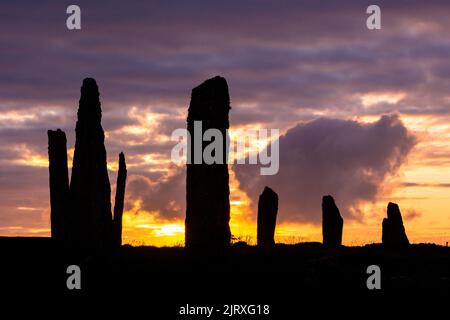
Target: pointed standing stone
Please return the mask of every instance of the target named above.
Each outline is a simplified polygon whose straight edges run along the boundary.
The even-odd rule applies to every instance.
[[[68,169],[67,158],[67,142],[65,133],[59,129],[55,131],[48,130],[48,144],[49,166],[50,201],[51,205],[51,211],[50,215],[51,219],[51,237],[57,241],[60,242],[64,241],[65,232],[67,221],[67,203],[69,191]]]
[[[70,236],[72,245],[79,249],[86,250],[95,250],[107,248],[111,245],[112,229],[112,220],[110,194],[110,186],[107,168],[106,152],[104,144],[104,133],[101,123],[102,114],[98,88],[95,80],[87,77],[82,83],[76,128],[76,139],[73,163],[72,176],[70,184],[71,224]]]
[[[384,218],[382,224],[382,242],[386,247],[395,248],[400,248],[405,247],[409,245],[409,241],[406,234],[402,219],[401,213],[399,208],[397,204],[390,202],[389,201],[387,209],[387,218]]]
[[[187,164],[186,199],[185,244],[187,248],[197,248],[222,249],[226,248],[230,245],[231,235],[229,225],[230,214],[229,193],[229,178],[228,167],[226,163],[226,131],[229,127],[228,115],[230,108],[230,101],[227,82],[224,78],[217,76],[204,82],[192,90],[191,99],[188,112],[187,127],[191,137],[191,143],[189,150],[192,157],[192,163],[196,160],[200,160],[202,164]],[[216,128],[222,133],[223,157],[222,164],[205,164],[202,159],[195,159],[195,152],[196,147],[202,152],[209,142],[204,142],[202,146],[197,142],[202,138],[194,135],[194,121],[202,121],[201,137],[207,129]]]
[[[337,247],[342,245],[343,220],[332,196],[328,195],[323,197],[322,204],[322,223],[323,243],[325,246],[332,247]]]
[[[257,242],[258,246],[267,247],[273,246],[275,244],[274,237],[275,232],[276,222],[278,207],[278,197],[277,193],[270,188],[266,186],[262,194],[260,195],[258,203],[257,231]]]
[[[115,247],[120,247],[122,243],[122,218],[124,206],[124,202],[126,183],[127,173],[125,157],[122,151],[119,155],[119,166],[117,179],[114,212],[113,225],[114,229],[113,234],[114,232],[114,239],[113,239]]]

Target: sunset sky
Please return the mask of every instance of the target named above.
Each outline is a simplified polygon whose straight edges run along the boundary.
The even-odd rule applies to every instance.
[[[191,89],[207,79],[220,74],[227,79],[231,98],[230,124],[235,135],[249,128],[280,128],[280,170],[276,176],[259,176],[259,166],[230,165],[231,211],[231,230],[236,239],[255,242],[257,200],[265,185],[271,186],[279,195],[280,202],[276,238],[278,242],[321,241],[321,196],[332,194],[345,220],[343,240],[347,246],[381,241],[381,224],[389,200],[399,204],[410,241],[446,244],[450,236],[450,1],[376,1],[382,12],[382,30],[367,30],[366,25],[366,7],[374,2],[357,0],[315,1],[254,0],[224,1],[27,1],[0,2],[0,236],[50,236],[47,144],[47,130],[59,128],[67,132],[70,170],[72,162],[76,116],[82,79],[94,76],[100,89],[110,179],[114,195],[119,151],[126,153],[128,172],[125,206],[123,242],[137,245],[184,245],[185,168],[171,163],[170,152],[175,143],[169,139],[173,130],[185,127]],[[82,30],[69,31],[66,27],[66,9],[69,4],[80,5]]]

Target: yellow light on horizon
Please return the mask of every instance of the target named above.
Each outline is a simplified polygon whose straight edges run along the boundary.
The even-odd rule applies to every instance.
[[[156,237],[164,236],[171,236],[180,235],[180,234],[184,235],[185,231],[185,227],[184,224],[163,224],[165,225],[156,226],[153,231]]]

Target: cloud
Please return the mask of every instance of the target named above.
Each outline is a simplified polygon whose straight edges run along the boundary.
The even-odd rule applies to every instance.
[[[163,176],[156,179],[151,179],[143,175],[131,175],[127,184],[126,210],[132,209],[135,202],[140,201],[140,209],[153,213],[159,218],[172,219],[182,218],[185,214],[185,171],[181,168],[173,167],[170,176]]]
[[[43,167],[36,167],[17,165],[2,165],[0,168],[0,228],[5,226],[14,227],[23,227],[29,231],[36,228],[49,228],[50,223],[49,210],[48,173],[48,169]],[[14,229],[8,230],[1,229],[0,234],[9,235],[9,230],[14,234]]]
[[[228,78],[234,103],[243,106],[258,101],[258,109],[266,120],[278,115],[272,110],[282,110],[285,118],[293,117],[300,108],[350,113],[380,113],[377,108],[363,109],[355,96],[371,91],[406,91],[405,103],[389,107],[398,111],[431,113],[448,111],[448,104],[443,97],[448,87],[449,22],[450,6],[445,0],[403,2],[379,1],[383,11],[383,32],[370,32],[365,28],[366,4],[350,0],[330,0],[326,4],[309,0],[288,2],[247,0],[222,3],[207,1],[171,1],[167,3],[152,1],[135,1],[130,5],[117,0],[96,2],[81,0],[77,3],[82,9],[82,31],[68,32],[64,22],[66,4],[49,1],[21,1],[2,4],[2,12],[7,12],[0,20],[0,46],[5,49],[0,53],[0,109],[28,109],[37,103],[71,109],[78,98],[81,80],[87,76],[97,77],[105,109],[121,109],[136,105],[162,105],[168,114],[186,106],[190,89],[208,77],[221,74]],[[236,123],[245,121],[244,112],[242,117],[236,117]]]
[[[409,182],[406,182],[402,183],[403,188],[404,187],[414,187],[439,188],[450,188],[450,183],[419,183]]]
[[[416,141],[415,137],[407,130],[397,115],[385,115],[375,122],[367,124],[349,120],[322,118],[296,125],[280,138],[280,163],[278,175],[270,176],[259,176],[259,166],[245,165],[235,165],[235,171],[241,187],[257,204],[258,195],[267,184],[279,194],[279,220],[299,221],[318,223],[321,219],[320,208],[322,195],[332,194],[345,218],[362,219],[357,206],[364,201],[372,201],[376,199],[386,178],[390,175],[394,175],[407,158]]]
[[[403,217],[404,220],[413,220],[421,217],[422,215],[422,213],[414,209],[407,209],[406,212]]]

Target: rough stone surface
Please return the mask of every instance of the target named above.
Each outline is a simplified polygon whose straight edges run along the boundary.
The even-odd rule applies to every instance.
[[[191,137],[190,152],[194,161],[194,152],[196,141],[194,134],[194,121],[202,121],[202,133],[208,129],[213,128],[220,130],[223,136],[223,164],[187,164],[186,199],[185,244],[187,248],[199,248],[222,249],[229,247],[231,236],[229,225],[230,214],[229,193],[229,178],[228,167],[226,163],[226,145],[225,141],[226,131],[229,127],[228,115],[230,108],[230,101],[227,82],[224,78],[217,76],[206,81],[192,90],[191,99],[188,112],[187,127]],[[204,142],[202,146],[202,150],[209,144]]]
[[[76,139],[73,163],[72,176],[70,184],[71,228],[70,236],[72,244],[77,248],[91,250],[103,249],[111,245],[112,223],[110,185],[107,169],[106,151],[104,144],[104,132],[101,125],[101,107],[98,88],[95,80],[91,78],[85,78],[81,88],[81,96],[79,101],[78,118],[76,126]]]
[[[275,244],[274,238],[278,208],[278,197],[277,193],[270,188],[266,186],[263,191],[259,198],[258,205],[257,230],[257,242],[258,246],[266,247],[271,246]]]
[[[323,245],[330,247],[337,247],[342,245],[343,220],[332,196],[327,195],[322,198],[322,223]]]
[[[49,130],[48,133],[48,145],[49,167],[49,177],[51,217],[51,237],[59,242],[64,241],[64,237],[67,223],[67,205],[69,190],[68,168],[67,159],[67,142],[65,133],[59,129],[55,131]]]
[[[387,218],[384,218],[382,224],[382,243],[387,247],[395,248],[399,248],[404,247],[409,245],[409,241],[406,234],[402,219],[401,213],[398,205],[389,201],[387,208]]]
[[[119,157],[119,166],[117,179],[114,212],[113,224],[114,232],[113,230],[114,235],[113,236],[114,246],[120,247],[122,243],[122,220],[124,205],[124,201],[126,184],[127,172],[125,158],[124,154],[120,152]]]

